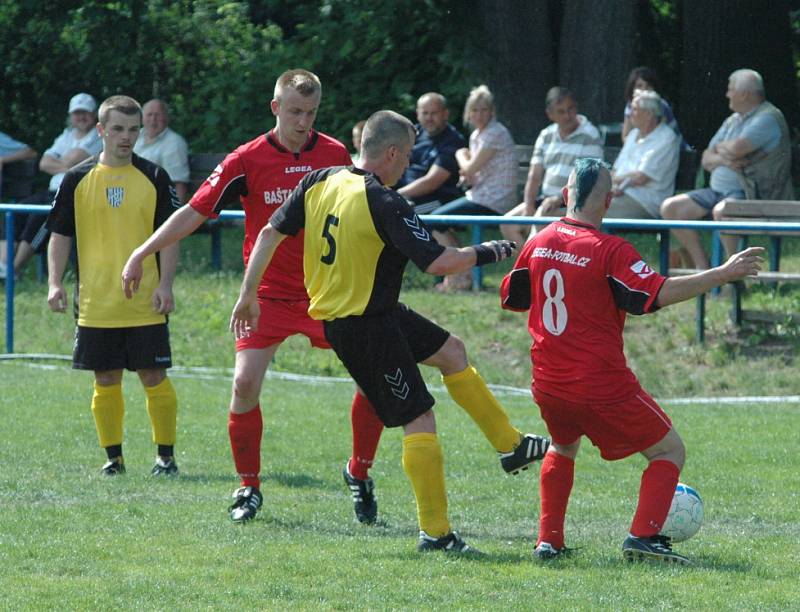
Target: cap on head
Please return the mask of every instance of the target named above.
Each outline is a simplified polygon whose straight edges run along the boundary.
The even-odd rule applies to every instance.
[[[85,93],[78,93],[70,99],[68,112],[71,113],[77,111],[85,111],[93,113],[97,108],[97,104],[95,98],[89,94]]]
[[[604,161],[598,158],[586,157],[578,158],[574,163],[574,167],[570,181],[570,187],[574,189],[575,197],[573,209],[580,211],[597,184],[599,179],[603,173],[604,168],[609,173],[609,165]]]

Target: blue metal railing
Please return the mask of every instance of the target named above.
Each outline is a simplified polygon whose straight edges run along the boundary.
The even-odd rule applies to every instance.
[[[720,265],[722,258],[722,248],[718,233],[722,230],[743,230],[758,233],[776,231],[800,233],[800,222],[740,222],[609,219],[603,222],[604,230],[642,231],[659,233],[660,237],[659,272],[665,276],[669,269],[669,230],[674,229],[689,229],[712,232],[712,247],[711,262],[712,266]],[[13,270],[14,246],[14,215],[22,213],[47,214],[51,206],[42,205],[0,204],[0,212],[5,212],[6,226],[7,256],[6,260],[9,267],[6,280],[6,351],[13,354],[14,304],[15,280]],[[422,215],[421,219],[431,225],[443,224],[472,226],[472,243],[482,242],[482,229],[487,226],[508,225],[545,225],[557,219],[553,217],[517,217],[450,215],[446,216]],[[212,259],[215,269],[219,267],[221,260],[220,256],[221,242],[212,232]],[[221,219],[244,219],[244,211],[221,211]],[[482,281],[482,269],[476,266],[472,272],[474,286],[480,288]],[[778,253],[770,252],[771,269],[777,269]]]

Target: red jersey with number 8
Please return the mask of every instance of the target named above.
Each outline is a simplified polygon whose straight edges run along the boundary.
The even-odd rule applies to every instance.
[[[565,218],[548,226],[525,244],[513,269],[501,282],[501,299],[503,308],[520,311],[530,310],[528,324],[532,339],[533,387],[547,394],[573,401],[608,403],[627,400],[638,391],[639,383],[627,364],[623,349],[623,330],[627,313],[640,314],[656,311],[655,299],[665,279],[648,266],[633,246],[622,238],[603,233],[588,224]]]
[[[200,187],[189,203],[196,211],[207,217],[216,218],[225,207],[240,203],[245,213],[245,235],[243,245],[243,258],[246,267],[251,252],[260,231],[267,223],[272,215],[287,199],[303,177],[311,171],[333,166],[351,165],[351,159],[344,145],[333,138],[312,130],[306,143],[298,153],[294,153],[282,146],[274,130],[242,145],[229,154]],[[258,292],[259,297],[272,299],[301,300],[307,299],[303,275],[303,235],[285,239],[279,246],[261,281]]]

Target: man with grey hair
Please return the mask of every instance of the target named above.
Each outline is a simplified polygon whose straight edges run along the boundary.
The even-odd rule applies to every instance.
[[[669,537],[660,536],[685,458],[684,445],[667,415],[641,386],[627,364],[622,344],[626,313],[641,315],[696,296],[722,284],[756,274],[761,267],[763,248],[753,247],[731,257],[723,266],[689,276],[665,278],[650,268],[631,244],[617,236],[609,236],[599,230],[611,200],[611,176],[601,159],[583,158],[577,160],[564,191],[568,215],[535,235],[523,248],[513,268],[500,285],[502,308],[529,313],[528,328],[532,337],[533,395],[553,440],[542,464],[540,482],[540,526],[534,555],[542,561],[560,557],[566,552],[564,531],[565,517],[574,477],[575,461],[583,435],[589,438],[605,460],[616,461],[640,452],[649,462],[641,477],[637,509],[622,548],[624,559],[686,564],[691,561],[672,550]]]
[[[663,122],[663,110],[660,96],[654,91],[638,91],[632,99],[630,120],[632,128],[614,165],[612,173],[613,183],[611,204],[606,218],[634,218],[655,219],[660,218],[660,206],[662,201],[674,193],[679,160],[680,139],[672,129]]]
[[[739,69],[730,74],[726,96],[733,114],[726,119],[711,140],[702,157],[703,168],[711,173],[710,187],[667,198],[661,205],[662,216],[666,219],[701,219],[721,216],[725,199],[770,199],[774,200],[793,199],[794,195],[791,179],[791,146],[788,126],[781,111],[765,99],[763,80],[760,74],[750,69]],[[709,267],[709,261],[696,230],[673,230],[673,234],[689,253],[696,268],[705,269]],[[736,247],[737,237],[722,235],[723,243],[730,254]]]
[[[169,127],[169,110],[167,105],[162,99],[152,99],[143,105],[143,127],[142,134],[134,146],[134,152],[138,155],[163,167],[168,173],[174,183],[179,200],[182,204],[186,202],[190,173],[188,154],[188,147],[185,139]]]
[[[456,151],[466,146],[465,139],[457,129],[448,122],[449,113],[445,96],[436,92],[429,92],[421,95],[417,102],[416,112],[418,123],[415,127],[417,136],[411,155],[409,166],[397,184],[397,191],[415,205],[415,210],[419,213],[430,212],[439,206],[463,195],[459,185],[459,167],[455,157]]]
[[[333,167],[309,173],[260,233],[247,266],[238,301],[232,313],[230,327],[238,339],[247,337],[259,322],[258,282],[283,239],[303,233],[304,275],[310,301],[308,313],[314,319],[322,322],[326,339],[372,405],[384,426],[404,428],[402,464],[416,496],[420,532],[417,547],[419,551],[441,550],[450,553],[467,553],[473,550],[449,527],[442,452],[436,433],[433,403],[417,365],[421,362],[441,369],[446,387],[492,441],[507,445],[509,461],[516,455],[540,458],[547,448],[547,441],[535,435],[536,444],[531,447],[509,423],[508,416],[494,399],[477,371],[468,364],[462,341],[398,301],[404,269],[410,258],[422,271],[434,275],[453,273],[508,258],[515,246],[507,241],[494,241],[464,248],[445,247],[437,243],[406,200],[391,188],[407,169],[415,135],[410,121],[388,109],[373,114],[365,124],[359,167]]]

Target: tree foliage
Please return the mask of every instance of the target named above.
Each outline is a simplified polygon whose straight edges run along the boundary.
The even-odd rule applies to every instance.
[[[393,108],[412,117],[415,98],[428,90],[440,91],[450,99],[451,121],[458,124],[462,105],[470,88],[484,82],[494,90],[500,118],[511,128],[518,142],[531,142],[546,122],[542,107],[546,90],[557,83],[575,89],[583,112],[596,122],[621,121],[623,84],[629,70],[637,64],[653,65],[661,75],[665,91],[693,144],[702,148],[724,113],[725,76],[736,67],[751,66],[763,72],[769,96],[785,111],[791,124],[797,122],[797,94],[792,45],[797,46],[798,1],[642,0],[598,3],[590,0],[396,0],[386,3],[363,0],[256,1],[194,0],[6,0],[0,3],[0,56],[3,60],[0,96],[0,129],[43,151],[63,127],[69,97],[84,90],[101,100],[114,93],[127,93],[143,102],[156,95],[171,103],[173,127],[186,136],[193,151],[225,151],[273,125],[269,105],[275,78],[286,68],[305,67],[321,75],[324,92],[318,126],[345,141],[351,125],[379,108]]]
[[[345,138],[353,122],[380,108],[394,108],[411,114],[416,96],[425,91],[462,92],[466,86],[464,70],[446,29],[429,26],[442,21],[446,10],[431,1],[402,0],[386,5],[366,0],[325,0],[309,3],[270,2],[255,12],[248,3],[219,0],[118,0],[52,1],[45,3],[24,0],[0,4],[0,29],[13,35],[0,38],[0,55],[5,58],[0,108],[3,129],[43,151],[63,126],[68,99],[78,91],[89,91],[100,101],[111,94],[126,93],[143,102],[156,95],[170,102],[173,127],[186,136],[193,151],[224,151],[268,128],[272,121],[269,109],[275,78],[287,68],[305,67],[320,75],[325,92],[319,116],[323,129]],[[281,25],[272,20],[269,8],[280,9]]]

